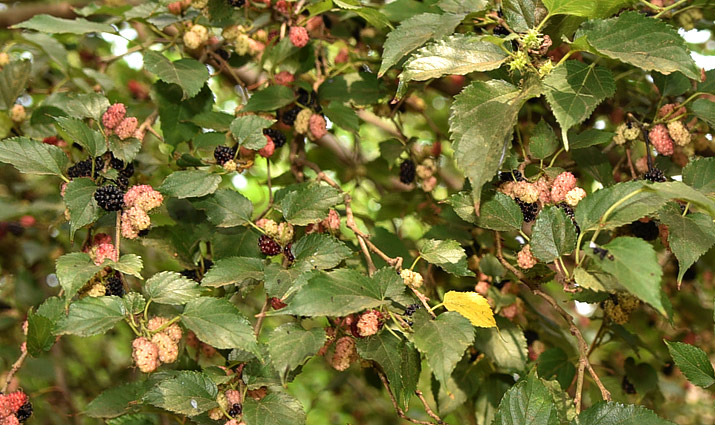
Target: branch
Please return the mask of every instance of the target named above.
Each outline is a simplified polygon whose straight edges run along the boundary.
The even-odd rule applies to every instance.
[[[27,355],[26,345],[24,343],[21,347],[21,354],[12,366],[6,377],[6,381],[0,391],[2,393],[6,393],[9,386],[14,376],[21,367]]]
[[[432,425],[435,423],[432,422],[415,419],[408,416],[405,413],[399,406],[396,399],[389,386],[389,382],[383,372],[375,368],[375,370],[380,378],[392,402],[393,406],[399,417],[413,423],[423,425]],[[439,420],[438,424],[445,424],[439,417],[436,418]],[[429,408],[425,402],[425,406],[429,409]],[[420,396],[421,400],[424,399]],[[421,395],[421,391],[419,394]],[[431,410],[427,413],[431,412]]]

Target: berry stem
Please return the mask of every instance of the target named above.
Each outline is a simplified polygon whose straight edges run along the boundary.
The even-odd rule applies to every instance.
[[[7,375],[5,382],[0,392],[1,393],[6,393],[9,386],[14,376],[21,367],[28,353],[26,349],[21,351],[21,355],[19,357],[12,366],[10,370]]]
[[[680,0],[668,6],[663,8],[659,13],[654,16],[654,20],[660,18],[663,14],[685,2],[689,0]]]
[[[116,257],[118,261],[119,259],[120,252],[121,230],[121,216],[122,210],[118,210],[116,213],[115,232],[115,243]]]
[[[421,258],[421,255],[418,255],[416,259],[413,262],[410,268],[410,269],[412,272]]]
[[[152,334],[160,333],[161,332],[167,328],[181,319],[181,316],[176,316],[152,332]]]

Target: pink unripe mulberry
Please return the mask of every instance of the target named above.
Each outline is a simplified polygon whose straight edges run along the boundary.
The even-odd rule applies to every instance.
[[[339,230],[340,228],[340,217],[336,210],[330,208],[329,212],[328,217],[325,219],[327,227],[332,230]]]
[[[11,415],[4,418],[5,419],[0,418],[0,425],[20,425],[20,421],[15,415]]]
[[[311,134],[315,139],[319,139],[323,137],[327,132],[327,124],[325,119],[322,115],[318,114],[314,114],[310,116],[309,123],[309,129]]]
[[[139,370],[145,373],[153,372],[159,365],[159,351],[157,346],[145,337],[139,337],[132,342],[133,351],[132,355],[135,363]]]
[[[662,124],[657,124],[649,133],[649,137],[651,142],[656,150],[660,155],[669,156],[673,154],[674,148],[674,143],[669,134],[666,126]]]
[[[161,193],[155,190],[149,185],[136,185],[131,187],[124,196],[124,203],[127,208],[137,207],[138,208],[145,211],[149,211],[160,206],[163,201],[163,197]]]
[[[544,176],[540,177],[535,183],[536,188],[539,192],[539,201],[543,204],[551,203],[550,186],[548,179]]]
[[[274,79],[276,84],[285,86],[289,86],[294,80],[294,75],[287,71],[282,71],[275,75]]]
[[[514,195],[518,198],[525,202],[530,203],[536,202],[539,198],[539,191],[535,185],[526,181],[520,181],[515,183],[514,190]]]
[[[229,390],[225,391],[225,395],[228,402],[229,406],[232,406],[234,404],[240,404],[241,402],[241,395],[239,391],[231,389],[232,390]]]
[[[267,142],[265,146],[258,151],[259,155],[260,155],[265,158],[268,158],[272,156],[275,151],[275,144],[272,139],[271,137],[266,135]]]
[[[538,262],[531,252],[530,244],[526,244],[518,254],[517,264],[520,268],[525,269],[529,269],[535,266]]]
[[[335,64],[347,63],[349,59],[349,53],[347,48],[344,48],[339,51],[334,60]]]
[[[551,192],[551,198],[554,203],[558,203],[564,200],[566,194],[576,186],[576,178],[572,173],[568,172],[563,172],[556,177],[552,185]]]
[[[90,255],[96,265],[101,265],[105,259],[109,259],[113,261],[118,261],[118,254],[116,250],[114,245],[110,243],[102,243],[91,248]]]
[[[124,104],[120,103],[115,103],[109,107],[102,117],[102,123],[105,128],[111,130],[118,126],[124,119],[126,115],[126,109]]]
[[[370,310],[360,315],[360,317],[357,323],[357,332],[360,337],[365,337],[373,335],[377,333],[380,327],[382,315],[379,311],[375,310]]]
[[[586,197],[586,191],[578,186],[567,193],[565,197],[565,201],[569,206],[575,207],[582,199]]]
[[[309,36],[306,28],[294,26],[290,28],[289,35],[290,40],[295,47],[301,48],[307,45],[309,40]]]
[[[138,123],[137,118],[133,117],[129,117],[124,119],[116,126],[114,130],[117,136],[122,140],[129,139],[127,138],[133,137],[137,129]]]
[[[342,371],[347,370],[350,364],[358,358],[354,339],[345,335],[336,342],[335,351],[331,361],[332,366],[337,370]]]
[[[158,348],[158,352],[159,360],[164,363],[172,363],[177,360],[178,354],[178,345],[166,334],[161,332],[152,336],[151,342],[155,344]]]

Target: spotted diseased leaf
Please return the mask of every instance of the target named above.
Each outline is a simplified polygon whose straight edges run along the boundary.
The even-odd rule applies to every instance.
[[[179,371],[160,382],[143,396],[143,401],[154,406],[176,413],[191,416],[196,416],[208,410],[218,406],[216,399],[218,392],[216,385],[209,377],[202,373],[191,371]]]
[[[87,337],[104,333],[113,328],[118,322],[122,320],[127,313],[121,298],[114,296],[102,296],[98,297],[86,297],[71,304],[67,315],[60,318],[56,325],[55,332],[58,335],[72,334],[82,337]]]
[[[481,295],[475,292],[466,292],[448,291],[444,296],[443,303],[446,309],[450,311],[455,311],[469,319],[473,326],[486,328],[497,327],[492,310],[487,300]]]
[[[260,356],[260,351],[252,327],[248,321],[228,299],[219,299],[211,297],[199,297],[188,302],[181,316],[182,323],[190,330],[194,332],[199,340],[219,349],[226,349],[237,348],[245,350]]]
[[[695,346],[683,343],[665,341],[672,358],[676,364],[690,382],[703,388],[707,388],[715,383],[715,372],[706,352]]]
[[[426,42],[433,38],[439,38],[451,34],[464,16],[463,14],[442,14],[424,13],[412,17],[401,22],[399,26],[388,34],[384,46],[382,63],[377,77],[380,77],[399,61],[403,57]]]
[[[666,75],[678,71],[691,79],[700,80],[700,71],[686,48],[685,42],[676,30],[660,19],[654,19],[634,11],[627,11],[614,18],[603,20],[592,20],[584,24],[580,30],[580,34],[585,35],[591,47],[604,56],[622,61],[648,71],[653,70]]]
[[[588,65],[576,60],[566,61],[563,65],[559,66],[544,78],[544,93],[561,128],[565,148],[569,150],[567,133],[570,128],[586,120],[598,105],[605,99],[613,95],[615,91],[615,82],[609,69],[594,64]]]
[[[427,262],[437,265],[448,272],[460,276],[470,276],[474,274],[467,268],[467,259],[464,250],[457,241],[449,240],[439,240],[429,239],[421,242],[420,249],[420,256]]]
[[[16,137],[4,140],[0,144],[0,162],[6,163],[12,165],[20,172],[29,174],[52,175],[62,176],[68,164],[68,158],[61,148],[24,137]]]
[[[674,423],[663,419],[659,417],[652,411],[644,407],[633,405],[624,405],[620,403],[611,401],[607,402],[604,401],[596,404],[581,413],[568,424],[571,425],[610,425],[614,424],[623,425],[641,425],[645,424],[652,425],[674,425]]]
[[[499,407],[494,420],[493,425],[559,425],[560,423],[557,410],[552,396],[548,389],[541,380],[532,373],[525,379],[515,385],[508,390],[500,402]]]
[[[221,176],[202,170],[184,170],[182,171],[176,171],[166,177],[162,184],[158,189],[162,193],[168,196],[179,198],[201,197],[215,192],[221,180]]]
[[[157,274],[148,279],[144,285],[144,291],[147,297],[152,301],[160,304],[181,305],[200,296],[202,291],[196,282],[181,275],[175,272],[164,271]]]
[[[289,394],[281,392],[272,392],[260,400],[256,401],[250,397],[245,400],[243,407],[243,419],[247,425],[304,425],[306,421],[306,414],[300,402]]]
[[[543,262],[552,262],[557,258],[572,252],[576,246],[577,237],[575,227],[569,217],[558,207],[551,206],[544,209],[539,213],[535,224],[532,230],[531,249],[534,256]]]
[[[326,337],[325,331],[320,327],[315,328],[308,330],[296,323],[287,323],[278,327],[272,331],[268,338],[268,350],[274,367],[285,384],[287,375],[296,368],[310,359],[324,344]]]
[[[207,67],[197,60],[185,58],[172,62],[162,54],[149,49],[144,55],[144,65],[147,70],[155,74],[164,82],[180,86],[184,94],[183,99],[191,98],[197,95],[208,79],[209,75]]]
[[[317,222],[327,217],[329,208],[342,201],[342,197],[338,191],[333,187],[316,183],[302,183],[304,184],[293,185],[281,190],[276,195],[276,200],[280,199],[279,205],[282,212],[287,221],[295,225],[305,225]]]
[[[509,56],[498,45],[484,40],[483,37],[461,34],[455,34],[428,44],[413,54],[403,66],[403,71],[400,75],[401,84],[414,80],[421,81],[446,75],[463,75],[477,71],[486,71],[499,68]]]
[[[436,319],[431,320],[426,313],[420,313],[421,320],[416,319],[413,327],[414,333],[414,343],[418,350],[424,354],[436,378],[442,383],[446,383],[468,345],[472,343],[474,336],[474,328],[467,318],[456,312],[446,312],[441,314]]]

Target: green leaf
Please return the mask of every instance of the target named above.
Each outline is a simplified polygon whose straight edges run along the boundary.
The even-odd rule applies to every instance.
[[[553,130],[549,124],[545,122],[542,118],[534,128],[531,136],[531,140],[529,144],[529,149],[532,156],[538,159],[545,159],[555,152],[559,148],[559,143]]]
[[[118,262],[116,262],[109,260],[105,260],[102,264],[102,266],[108,266],[119,272],[137,277],[139,279],[143,279],[140,273],[143,268],[143,263],[141,257],[135,254],[126,254],[121,256]]]
[[[65,299],[68,301],[82,288],[87,281],[100,271],[102,267],[96,266],[88,254],[80,252],[73,252],[59,257],[56,262],[56,273],[60,284],[64,292]]]
[[[176,171],[167,176],[158,190],[165,195],[180,198],[201,197],[215,192],[221,180],[221,176],[202,170],[185,170],[183,171]]]
[[[305,272],[292,268],[285,269],[276,263],[272,263],[265,267],[264,276],[264,287],[269,297],[276,297],[280,299],[287,298],[291,293],[295,292],[298,288],[302,287],[313,274],[310,272]]]
[[[451,205],[457,215],[463,220],[469,223],[477,223],[478,218],[475,213],[471,196],[466,192],[461,192],[451,195],[445,202],[450,205]],[[480,227],[491,228],[487,226],[494,226],[501,227],[506,224],[501,223],[501,217],[498,217],[498,221],[494,223],[489,219],[485,219],[485,224],[480,224]],[[491,202],[497,202],[497,205],[490,206],[491,209],[498,210],[501,208],[497,200],[490,198],[489,200],[485,201],[482,207],[482,216],[484,213],[484,208],[486,208],[486,203]]]
[[[499,407],[494,420],[493,425],[558,425],[560,424],[556,407],[550,392],[543,382],[532,373],[508,390],[500,402]]]
[[[293,90],[285,86],[279,85],[272,85],[257,92],[252,95],[242,110],[242,112],[265,111],[273,111],[292,103],[294,101],[295,97]]]
[[[538,359],[537,371],[539,376],[545,379],[549,379],[554,376],[563,390],[568,389],[575,375],[576,370],[574,366],[569,360],[567,355],[561,348],[553,347],[543,352]]]
[[[605,230],[633,222],[656,211],[665,204],[666,200],[652,192],[643,189],[644,183],[640,181],[631,181],[617,184],[610,187],[599,190],[591,194],[580,201],[575,210],[576,221],[583,231],[594,230],[598,228]],[[614,206],[604,222],[599,225],[599,222],[606,212]]]
[[[710,126],[715,128],[715,102],[705,99],[698,99],[693,102],[691,108],[692,112],[698,117],[709,124]]]
[[[611,142],[615,133],[601,130],[592,129],[588,129],[578,134],[569,135],[570,149],[573,150],[581,149],[596,145],[599,145]]]
[[[682,173],[683,183],[699,190],[709,196],[715,195],[715,157],[701,158],[692,159],[683,170]]]
[[[558,14],[578,16],[588,18],[607,17],[621,8],[635,1],[636,0],[600,0],[596,2],[587,0],[543,0],[544,4],[552,15],[560,15]]]
[[[528,357],[527,343],[522,330],[515,324],[499,316],[496,316],[497,328],[476,328],[476,334],[475,347],[486,354],[496,365],[509,371],[520,372],[524,370]]]
[[[451,34],[464,17],[464,14],[447,14],[441,15],[430,13],[424,13],[412,17],[404,21],[394,30],[389,33],[384,44],[384,48],[382,58],[382,63],[378,75],[379,78],[403,57],[426,42],[433,38],[439,38]]]
[[[220,299],[209,297],[199,297],[188,302],[181,316],[185,326],[196,334],[199,340],[220,349],[240,348],[260,356],[260,352],[250,324],[232,303],[225,299]]]
[[[500,80],[493,80],[485,82],[474,82],[455,97],[449,120],[451,136],[456,163],[464,171],[472,186],[472,194],[475,207],[479,209],[481,189],[484,183],[490,180],[497,172],[505,154],[506,142],[510,140],[518,112],[525,100],[533,96],[536,89],[532,85],[523,91],[508,83]]]
[[[338,191],[333,187],[316,183],[303,183],[282,189],[276,194],[276,199],[280,198],[279,205],[285,219],[292,224],[297,225],[305,225],[317,222],[327,217],[329,208],[342,201],[342,197]]]
[[[25,90],[27,82],[31,74],[31,61],[26,60],[14,61],[4,66],[0,73],[0,110],[10,110],[21,93]]]
[[[111,25],[88,21],[82,18],[70,19],[59,18],[46,14],[40,14],[34,16],[30,19],[12,26],[11,28],[18,29],[30,29],[51,34],[84,34],[92,32],[101,32],[114,33],[117,31]]]
[[[230,129],[234,139],[238,142],[239,145],[251,149],[260,149],[266,146],[267,140],[262,130],[269,127],[276,121],[255,115],[246,115],[234,119],[230,125]]]
[[[191,121],[198,126],[204,128],[215,130],[220,132],[224,132],[229,130],[231,124],[235,118],[235,116],[224,112],[208,111],[195,116]]]
[[[138,381],[120,385],[107,389],[89,403],[82,414],[95,418],[114,418],[130,411],[133,405],[140,401],[148,389],[150,381]]]
[[[535,9],[535,5],[533,0],[503,0],[501,9],[507,23],[511,28],[513,30],[519,32],[526,32],[527,30],[536,26]]]
[[[180,305],[184,304],[200,296],[202,291],[198,284],[194,281],[183,276],[176,272],[165,271],[156,274],[145,282],[144,287],[144,292],[151,301],[161,304]]]
[[[453,240],[439,240],[429,239],[421,241],[420,248],[420,256],[427,262],[437,265],[450,273],[460,276],[470,276],[474,274],[467,268],[467,259],[464,250],[458,242]]]
[[[579,416],[571,421],[569,425],[611,425],[615,424],[622,425],[641,425],[645,424],[652,425],[673,425],[675,424],[659,417],[652,411],[641,406],[631,405],[625,405],[612,401],[606,402],[604,401],[592,406],[588,409],[580,413]]]
[[[250,221],[253,213],[253,204],[247,198],[237,191],[230,189],[221,189],[212,194],[193,202],[193,205],[198,209],[206,211],[207,218],[210,222],[218,227],[231,227],[243,225]]]
[[[414,333],[413,337],[415,345],[420,352],[424,353],[431,368],[436,378],[445,385],[456,365],[461,358],[465,350],[474,340],[474,328],[468,319],[456,312],[446,312],[441,314],[435,320],[416,320],[413,327]]]
[[[146,301],[144,297],[140,293],[136,292],[128,292],[123,298],[123,303],[126,309],[128,314],[137,314],[142,313],[146,305]]]
[[[27,317],[28,326],[26,340],[28,353],[34,357],[38,357],[44,352],[49,351],[55,341],[55,337],[53,333],[54,324],[51,319],[42,315],[35,313],[30,313]]]
[[[0,143],[0,162],[8,163],[12,165],[21,172],[29,174],[52,175],[62,176],[64,170],[67,166],[68,158],[61,148],[23,137],[17,137],[4,140]]]
[[[668,240],[671,250],[676,257],[679,265],[678,282],[682,281],[683,276],[688,269],[715,244],[715,225],[709,216],[699,213],[689,214],[683,217],[679,207],[674,204],[669,204],[657,213],[660,221],[668,227]]]
[[[98,219],[102,213],[94,198],[94,194],[97,189],[96,185],[90,178],[75,178],[66,185],[64,201],[69,211],[70,217],[70,237],[74,238],[74,232],[88,224],[92,223]]]
[[[124,140],[122,140],[117,137],[110,137],[109,142],[109,148],[115,157],[127,163],[132,162],[140,151],[143,143],[138,139],[132,137]]]
[[[440,0],[437,4],[438,7],[444,11],[449,13],[462,14],[476,13],[484,9],[488,6],[488,2],[485,0]]]
[[[648,191],[652,191],[664,201],[675,199],[688,202],[701,208],[715,219],[715,202],[700,192],[681,182],[677,181],[647,184],[643,187]]]
[[[161,53],[149,50],[144,55],[144,68],[155,74],[164,82],[180,86],[183,92],[183,99],[192,98],[198,94],[209,78],[208,70],[205,65],[196,60],[187,58],[178,60],[174,62],[171,61]]]
[[[588,65],[575,60],[565,62],[562,66],[558,66],[549,74],[543,80],[545,95],[557,120],[560,124],[565,147],[568,151],[568,140],[567,131],[575,125],[579,124],[588,118],[597,106],[605,99],[613,95],[615,91],[615,82],[609,69],[592,64]]]
[[[531,249],[532,253],[540,260],[547,263],[554,261],[557,258],[572,252],[576,246],[577,235],[572,221],[559,207],[551,206],[542,210],[539,214],[532,230]]]
[[[405,411],[408,407],[409,401],[417,387],[421,367],[419,353],[412,343],[404,339],[397,339],[386,330],[377,334],[357,341],[357,350],[362,359],[375,361],[385,374],[399,406]]]
[[[323,270],[332,268],[338,265],[345,259],[351,256],[353,252],[347,245],[335,238],[327,234],[312,233],[304,236],[291,246],[295,259],[295,268],[301,270]]]
[[[706,388],[715,383],[715,372],[706,352],[695,346],[685,343],[664,341],[675,363],[681,370],[688,380],[695,385]]]
[[[678,72],[665,75],[655,72],[651,74],[654,81],[654,83],[658,88],[662,96],[679,96],[687,92],[691,87],[689,79],[682,74]]]
[[[318,316],[344,316],[384,304],[378,283],[364,275],[352,269],[338,269],[331,272],[322,272],[314,274],[297,292],[288,302],[288,306],[278,311],[273,312],[273,314],[288,314],[313,317]]]
[[[461,34],[455,34],[440,40],[430,43],[413,54],[405,63],[399,78],[402,84],[413,80],[422,81],[433,78],[438,78],[444,75],[463,75],[477,71],[486,71],[499,68],[508,57],[507,53],[498,45],[484,40],[484,37]]]
[[[497,191],[494,196],[485,200],[481,207],[480,215],[477,220],[477,226],[485,228],[500,231],[520,230],[523,222],[523,214],[517,203],[509,196]],[[473,206],[470,201],[469,205],[473,210]]]
[[[612,186],[615,182],[613,178],[613,170],[608,156],[603,153],[601,149],[594,147],[587,147],[589,148],[574,150],[571,154],[572,157],[577,164],[581,168],[604,186]]]
[[[587,21],[582,27],[582,35],[586,36],[589,44],[599,53],[606,56],[635,66],[645,70],[654,70],[666,75],[678,71],[682,73],[687,77],[696,80],[700,80],[700,72],[686,48],[685,42],[676,30],[661,20],[651,18],[634,11],[627,11],[612,19]]]
[[[61,130],[61,134],[65,140],[75,142],[84,148],[91,157],[95,157],[103,154],[107,149],[107,145],[102,135],[98,131],[90,129],[82,120],[69,117],[58,117],[54,119]]]
[[[214,96],[208,85],[204,85],[199,94],[191,99],[184,100],[184,93],[181,87],[175,84],[169,84],[159,80],[154,85],[154,100],[159,106],[159,116],[161,124],[161,128],[165,143],[176,147],[179,143],[189,141],[201,134],[201,128],[190,122],[194,117],[201,113],[210,111],[214,102]]]
[[[319,327],[308,330],[296,323],[285,323],[272,331],[268,338],[267,343],[269,353],[275,369],[279,374],[284,384],[288,374],[311,358],[324,344],[326,337],[325,331]]]
[[[256,280],[263,280],[264,263],[260,258],[242,257],[230,257],[216,261],[212,267],[207,271],[202,280],[202,286],[217,287],[232,284],[239,284],[249,279]]]
[[[323,112],[332,123],[346,130],[355,132],[359,131],[360,123],[357,113],[354,109],[339,102],[333,101],[327,107],[323,109]]]
[[[247,425],[304,425],[306,420],[306,415],[300,402],[288,394],[281,392],[272,392],[262,399],[257,401],[249,397],[245,401],[243,407],[243,419]]]
[[[100,121],[103,114],[110,105],[108,99],[104,96],[98,93],[84,93],[70,96],[69,97],[62,107],[70,116],[81,119],[88,118],[98,121]]]
[[[78,301],[72,303],[69,308],[69,314],[63,317],[58,321],[55,332],[58,335],[71,334],[83,337],[87,337],[107,332],[123,319],[126,312],[121,298],[114,296],[103,296],[99,297],[86,297]]]
[[[617,237],[601,248],[608,250],[608,255],[602,259],[590,250],[586,250],[600,268],[615,277],[623,287],[636,297],[649,304],[662,314],[666,316],[666,311],[662,301],[661,280],[663,271],[658,262],[655,250],[652,245],[642,239],[631,237]]]
[[[211,379],[202,373],[191,371],[178,371],[176,374],[160,382],[143,396],[144,402],[163,409],[176,413],[189,416],[196,416],[219,405],[216,401],[218,393],[216,385]]]

